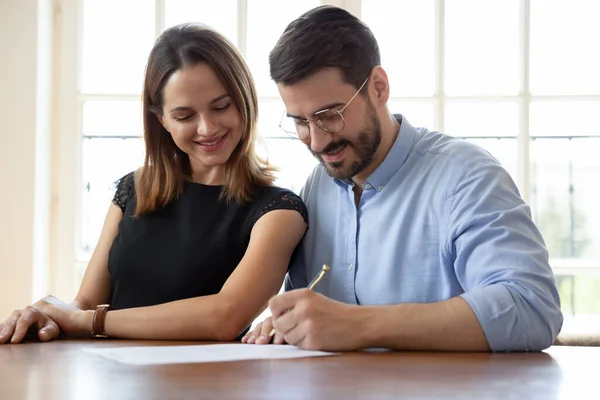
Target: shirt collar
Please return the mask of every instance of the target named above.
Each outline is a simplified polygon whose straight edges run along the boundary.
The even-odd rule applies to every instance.
[[[417,132],[415,128],[400,114],[394,114],[394,118],[399,122],[400,126],[399,131],[395,140],[387,155],[381,164],[376,169],[366,180],[364,185],[364,189],[377,188],[380,192],[402,166],[408,157],[414,144]],[[340,186],[345,188],[354,185],[351,180],[343,180],[335,178],[334,181]]]

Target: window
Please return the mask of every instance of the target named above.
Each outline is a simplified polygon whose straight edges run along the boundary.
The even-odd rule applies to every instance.
[[[302,144],[285,134],[278,126],[281,116],[286,109],[270,76],[268,62],[269,53],[288,24],[304,12],[319,5],[320,0],[308,0],[288,2],[277,0],[248,0],[247,5],[247,40],[245,52],[245,57],[256,83],[259,99],[259,116],[258,131],[262,137],[264,142],[259,148],[263,150],[265,157],[281,171],[276,184],[289,188],[298,193],[311,170],[318,163]]]
[[[82,7],[81,69],[77,108],[82,111],[80,133],[82,137],[81,152],[82,168],[80,236],[79,243],[79,258],[88,259],[98,239],[107,209],[114,193],[113,181],[136,169],[143,161],[143,145],[141,139],[142,128],[140,95],[142,90],[145,62],[154,40],[156,12],[153,2],[143,0],[111,1],[83,0]],[[136,29],[132,29],[131,15],[136,15]]]
[[[600,13],[600,3],[590,0],[361,0],[361,16],[373,30],[380,43],[383,66],[388,73],[392,88],[391,111],[404,113],[412,123],[444,131],[481,145],[500,161],[516,181],[522,194],[531,205],[533,214],[548,246],[565,314],[600,314],[600,213],[597,206],[600,202],[597,178],[600,168],[600,125],[598,118],[600,111],[600,61],[594,40],[600,36],[600,27],[591,20]]]
[[[507,168],[530,206],[550,250],[565,313],[600,314],[600,279],[587,277],[591,274],[600,275],[600,219],[597,177],[600,170],[600,74],[600,61],[594,39],[600,37],[600,27],[594,19],[600,12],[600,3],[594,0],[334,0],[322,2],[348,7],[371,27],[380,43],[382,62],[391,80],[390,111],[403,113],[411,123],[459,136],[483,146]],[[259,147],[267,158],[282,170],[277,183],[298,192],[316,161],[302,145],[286,136],[277,126],[284,107],[268,74],[268,54],[288,22],[322,1],[316,0],[285,2],[274,0],[77,0],[81,13],[62,10],[82,27],[76,49],[76,104],[63,106],[74,111],[72,130],[77,132],[79,153],[70,161],[79,168],[79,201],[72,204],[78,210],[77,259],[87,260],[96,243],[107,206],[114,192],[113,181],[141,165],[143,158],[140,94],[145,60],[156,36],[165,28],[184,21],[204,22],[216,28],[236,44],[246,59],[256,80],[260,105],[259,133],[264,137]]]
[[[234,43],[246,57],[256,80],[260,106],[259,130],[264,142],[259,148],[268,160],[287,173],[282,174],[277,183],[296,191],[300,189],[310,169],[316,162],[309,152],[278,129],[279,118],[285,108],[270,78],[268,68],[268,54],[289,21],[309,9],[319,5],[319,0],[309,0],[287,3],[274,0],[246,1],[244,7],[238,7],[238,0],[222,0],[216,3],[208,0],[165,0],[161,1],[135,0],[82,0],[81,82],[78,95],[78,107],[81,111],[80,133],[83,139],[81,150],[82,169],[80,230],[78,258],[85,260],[89,258],[98,239],[108,205],[114,193],[114,181],[139,167],[143,163],[144,150],[142,141],[141,96],[145,63],[156,36],[166,28],[184,22],[202,22],[218,30]],[[265,11],[271,23],[264,25]],[[136,15],[134,30],[131,15]]]

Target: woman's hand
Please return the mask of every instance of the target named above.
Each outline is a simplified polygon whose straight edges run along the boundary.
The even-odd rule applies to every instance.
[[[282,336],[275,334],[273,338],[270,334],[273,328],[272,317],[267,317],[264,321],[260,323],[255,327],[253,331],[249,332],[241,339],[242,343],[255,344],[268,344],[272,342],[274,344],[283,344],[285,343]]]
[[[9,342],[13,344],[22,342],[30,328],[37,330],[37,336],[41,342],[48,341],[58,337],[60,330],[57,324],[53,320],[43,313],[37,308],[33,306],[29,306],[22,310],[15,310],[7,320],[0,324],[0,344],[4,344]]]
[[[59,336],[60,330],[71,336],[80,336],[90,334],[92,327],[93,311],[84,311],[72,305],[66,303],[53,296],[46,296],[32,306],[29,306],[22,310],[15,311],[5,322],[1,324],[0,337],[0,344],[7,343],[10,339],[10,343],[19,343],[24,339],[27,332],[30,328],[35,327],[38,338],[42,341],[46,341],[54,339]]]
[[[33,305],[55,322],[63,332],[70,336],[80,336],[89,335],[92,330],[93,311],[84,311],[55,297],[50,295],[43,298]]]

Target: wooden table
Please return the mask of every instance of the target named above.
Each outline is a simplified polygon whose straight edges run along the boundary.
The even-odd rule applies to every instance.
[[[371,352],[347,353],[339,356],[286,360],[271,360],[194,364],[164,365],[137,367],[121,364],[87,354],[81,349],[120,346],[192,344],[179,342],[61,340],[49,343],[28,343],[17,345],[0,345],[0,400],[107,399],[224,399],[228,398],[243,399],[269,398],[274,399],[381,399],[385,398],[438,399],[544,399],[600,399],[600,347],[553,347],[544,352],[511,354],[396,352],[375,353]]]

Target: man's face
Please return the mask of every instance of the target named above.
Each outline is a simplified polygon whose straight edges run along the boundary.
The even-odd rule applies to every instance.
[[[358,175],[372,163],[381,141],[381,129],[380,122],[375,109],[366,96],[369,87],[365,86],[360,93],[348,106],[343,113],[345,124],[344,128],[336,133],[329,133],[319,128],[313,121],[309,121],[310,135],[301,141],[307,145],[313,155],[321,162],[332,177],[340,179],[350,179]],[[293,85],[287,85],[277,84],[280,94],[285,104],[288,115],[304,120],[312,118],[315,112],[325,109],[334,109],[341,110],[356,92],[357,88],[350,84],[343,82],[340,70],[332,68],[326,68]]]

